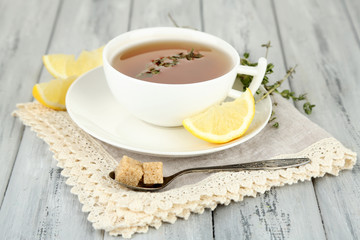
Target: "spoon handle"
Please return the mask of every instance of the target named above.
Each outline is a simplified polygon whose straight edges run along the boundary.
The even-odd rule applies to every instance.
[[[186,173],[199,172],[213,172],[230,171],[253,170],[273,170],[292,167],[295,167],[310,163],[310,158],[288,158],[284,159],[265,160],[254,162],[229,165],[203,167],[187,169],[179,172],[173,175],[179,176]]]

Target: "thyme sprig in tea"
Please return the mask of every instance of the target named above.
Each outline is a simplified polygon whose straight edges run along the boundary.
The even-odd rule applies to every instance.
[[[188,60],[189,61],[196,59],[203,58],[201,57],[205,56],[198,52],[196,53],[192,47],[191,51],[186,54],[183,52],[181,52],[175,55],[171,56],[161,57],[150,61],[152,62],[148,64],[147,69],[140,73],[135,76],[138,77],[150,77],[152,76],[160,73],[162,68],[174,67],[175,66],[179,64],[179,60],[184,59]]]

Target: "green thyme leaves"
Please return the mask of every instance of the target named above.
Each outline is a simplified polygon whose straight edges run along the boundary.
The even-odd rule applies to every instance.
[[[271,84],[269,77],[273,72],[274,66],[272,63],[268,63],[264,77],[262,83],[263,87],[266,89],[267,93],[264,93],[257,102],[258,102],[265,98],[269,95],[272,95],[274,92],[281,95],[284,99],[291,99],[296,102],[299,101],[306,101],[303,105],[303,109],[306,114],[311,114],[313,109],[316,106],[310,102],[307,97],[307,94],[305,93],[297,95],[294,91],[287,89],[280,91],[278,89],[286,79],[292,79],[293,74],[295,73],[296,65],[287,70],[285,76],[281,79]],[[244,90],[249,87],[253,77],[248,75],[238,74],[237,77],[237,81],[241,81],[243,85]],[[251,62],[249,59],[250,55],[247,51],[241,58],[240,63],[241,65],[250,66],[257,66],[257,63]],[[275,116],[275,112],[273,112],[271,117],[269,123],[271,122],[273,127],[278,128],[279,126],[279,122],[274,122],[276,118]],[[272,46],[270,41],[265,44],[260,45],[266,48],[265,58],[267,58],[269,50]],[[275,107],[278,104],[274,103]],[[256,93],[259,94],[259,92]]]
[[[160,73],[162,68],[174,67],[175,66],[179,64],[179,60],[184,59],[190,61],[195,59],[202,58],[204,55],[195,52],[194,49],[190,49],[192,50],[187,53],[181,52],[173,56],[161,57],[150,61],[152,62],[148,64],[147,69],[140,73],[135,76],[138,77],[150,77],[152,76]]]

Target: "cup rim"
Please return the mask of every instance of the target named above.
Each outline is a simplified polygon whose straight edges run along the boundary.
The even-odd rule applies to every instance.
[[[240,57],[236,49],[230,44],[224,40],[218,37],[211,34],[193,29],[186,28],[172,27],[152,27],[150,28],[142,28],[128,31],[117,36],[110,40],[105,46],[103,52],[103,65],[109,67],[113,71],[114,71],[121,76],[125,76],[127,79],[131,79],[133,81],[145,84],[153,85],[174,86],[179,86],[196,85],[205,84],[209,82],[213,82],[223,78],[237,70],[237,69],[240,64]],[[192,33],[196,32],[196,34],[200,34],[204,36],[212,38],[223,43],[229,50],[230,48],[232,53],[230,57],[235,56],[235,60],[232,68],[222,75],[215,78],[209,79],[204,81],[191,83],[161,83],[146,81],[129,76],[115,69],[110,63],[110,59],[108,59],[108,52],[111,45],[116,43],[120,39],[125,37],[128,35],[140,32],[150,33],[155,31],[175,31],[187,33],[193,32]],[[229,51],[227,51],[222,48],[220,49],[229,54]]]

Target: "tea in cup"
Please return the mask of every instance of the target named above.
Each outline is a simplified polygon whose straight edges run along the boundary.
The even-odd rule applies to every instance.
[[[110,41],[105,47],[103,53],[104,70],[107,82],[114,98],[136,117],[144,121],[155,125],[168,127],[181,126],[184,119],[203,111],[213,105],[221,102],[228,96],[235,98],[239,97],[242,93],[231,89],[238,73],[254,76],[249,88],[253,93],[259,88],[265,73],[267,63],[265,58],[260,58],[256,67],[244,66],[240,65],[240,58],[237,52],[230,44],[219,38],[206,33],[190,29],[165,27],[134,30],[123,34]]]

